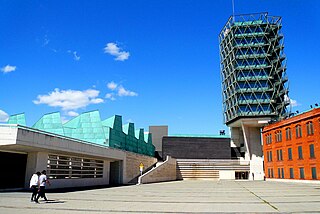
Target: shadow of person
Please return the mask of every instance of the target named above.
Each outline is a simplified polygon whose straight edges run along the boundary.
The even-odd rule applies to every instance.
[[[57,203],[65,203],[65,201],[55,200],[54,200],[50,199],[52,200],[42,201],[43,202],[51,204],[52,202],[52,204]]]

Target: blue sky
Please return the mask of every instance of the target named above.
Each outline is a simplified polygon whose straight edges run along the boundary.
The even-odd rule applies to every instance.
[[[169,134],[218,134],[220,129],[227,129],[223,125],[218,34],[232,13],[231,0],[185,0],[175,1],[169,0],[149,1],[145,0],[129,1],[22,1],[0,0],[0,48],[0,121],[4,122],[8,115],[25,112],[28,126],[32,126],[44,113],[60,111],[65,121],[80,113],[98,109],[103,119],[118,113],[123,116],[123,123],[134,122],[137,128],[142,127],[147,129],[149,125],[169,125]],[[235,14],[267,12],[271,15],[282,16],[285,41],[285,53],[287,57],[287,72],[290,83],[289,97],[296,102],[292,109],[301,111],[308,110],[310,105],[319,102],[319,56],[320,42],[319,38],[320,28],[320,1],[308,0],[303,1],[293,0],[235,0]]]

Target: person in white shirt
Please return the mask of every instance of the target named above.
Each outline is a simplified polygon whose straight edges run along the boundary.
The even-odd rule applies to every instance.
[[[30,187],[32,190],[31,202],[37,199],[36,198],[38,192],[39,180],[39,176],[42,174],[39,172],[37,172],[33,174],[30,180]]]
[[[35,200],[36,203],[39,203],[38,200],[40,197],[44,198],[45,201],[49,200],[46,197],[45,192],[45,188],[46,184],[48,184],[50,185],[49,179],[48,181],[46,174],[46,170],[43,170],[41,173],[41,174],[39,178],[39,192]]]

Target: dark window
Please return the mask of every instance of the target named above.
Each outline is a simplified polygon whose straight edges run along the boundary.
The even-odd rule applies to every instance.
[[[279,167],[278,170],[278,178],[281,178],[281,172],[280,174],[281,169]]]
[[[274,177],[273,167],[271,170],[271,178],[275,178]]]
[[[311,121],[306,124],[307,128],[307,135],[313,135],[314,133],[313,123]]]
[[[311,169],[312,173],[312,179],[317,179],[316,167],[312,167]]]
[[[302,146],[298,146],[298,157],[299,159],[303,159],[303,157]]]
[[[282,153],[282,149],[278,149],[280,150],[277,150],[277,159],[278,161],[282,161],[283,159]]]
[[[298,125],[295,127],[296,131],[296,138],[298,138],[302,137],[302,132],[301,125]]]
[[[275,133],[276,141],[277,142],[281,142],[282,140],[282,131],[280,130]]]
[[[272,162],[272,151],[267,151],[267,158],[268,162]]]
[[[292,148],[288,148],[288,160],[292,160]]]
[[[300,168],[299,169],[300,175],[300,179],[304,179],[304,168],[302,167]]]
[[[281,178],[284,178],[284,168],[281,168]]]
[[[294,172],[293,168],[290,168],[290,179],[293,179],[294,177]]]
[[[310,158],[315,158],[314,148],[314,144],[310,144],[309,146],[310,154]]]
[[[287,128],[286,131],[286,140],[291,140],[292,136],[291,132],[291,128]]]
[[[271,134],[267,134],[266,137],[266,144],[271,144],[272,142],[272,135]]]

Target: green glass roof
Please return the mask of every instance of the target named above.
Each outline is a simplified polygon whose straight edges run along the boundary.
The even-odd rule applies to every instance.
[[[118,115],[113,116],[104,120],[101,120],[99,111],[96,110],[83,113],[62,124],[60,112],[56,112],[43,115],[32,127],[35,131],[42,131],[63,137],[68,137],[86,142],[111,147],[125,150],[138,153],[145,155],[154,156],[154,150],[155,148],[152,143],[151,134],[147,134],[144,138],[144,128],[134,131],[134,123],[129,123],[123,126],[122,125],[122,116]],[[17,124],[26,126],[26,122],[24,113],[10,116],[8,122],[10,124]]]
[[[17,124],[21,125],[26,126],[26,122],[25,115],[24,113],[19,113],[21,114],[10,115],[9,119],[7,123],[10,124]]]

